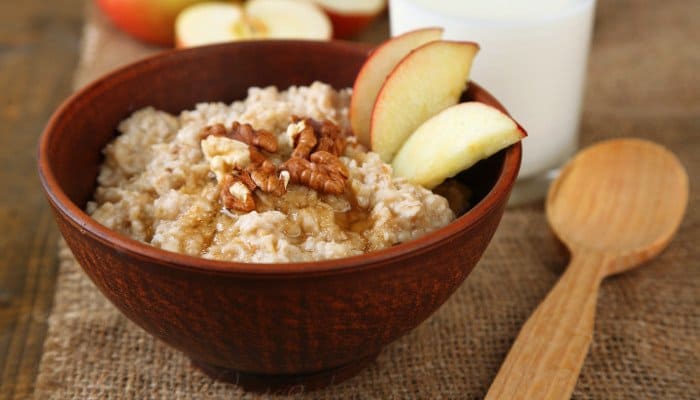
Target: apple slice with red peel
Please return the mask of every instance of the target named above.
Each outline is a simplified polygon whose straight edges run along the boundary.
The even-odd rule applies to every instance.
[[[324,10],[331,20],[333,27],[333,38],[344,39],[350,38],[356,35],[364,29],[380,14],[386,9],[387,0],[312,0]]]
[[[379,92],[373,108],[370,125],[371,150],[379,154],[383,162],[391,162],[396,153],[410,135],[425,121],[446,108],[457,103],[467,85],[472,62],[479,48],[475,42],[435,41],[423,45],[410,52],[390,73]]]
[[[406,177],[409,181],[431,189],[445,180],[470,167],[476,163],[517,142],[527,135],[519,125],[507,115],[494,107],[478,102],[468,102],[449,107],[423,123],[408,139],[399,150],[392,162],[394,176]]]
[[[172,46],[174,41],[174,25],[176,18],[180,11],[189,6],[202,0],[95,0],[102,10],[116,26],[135,37],[147,42],[165,46]]]
[[[412,50],[426,43],[440,39],[443,31],[441,28],[427,28],[409,32],[391,39],[385,42],[374,50],[362,67],[358,74],[353,87],[353,93],[349,109],[351,126],[354,133],[360,143],[368,147],[370,146],[370,122],[373,108],[378,94],[388,75],[403,58]]]
[[[251,0],[242,7],[236,4],[217,2],[200,3],[187,8],[178,16],[176,23],[176,47],[187,47],[232,41],[272,38],[288,38],[322,40],[330,39],[332,35],[332,27],[329,19],[321,9],[312,3],[293,0]]]

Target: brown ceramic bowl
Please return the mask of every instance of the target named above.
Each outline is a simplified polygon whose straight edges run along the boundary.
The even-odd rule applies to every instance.
[[[520,165],[521,147],[517,144],[476,165],[461,176],[474,190],[478,204],[449,225],[419,239],[365,255],[320,262],[284,264],[254,264],[214,261],[168,252],[131,239],[97,223],[83,211],[94,190],[103,147],[115,137],[117,123],[136,110],[149,105],[175,114],[202,101],[231,101],[244,98],[249,86],[274,85],[284,88],[320,80],[339,88],[351,86],[368,53],[368,47],[342,42],[269,41],[228,44],[168,52],[131,65],[102,78],[69,98],[52,117],[39,143],[39,169],[41,181],[56,217],[61,233],[91,280],[118,309],[149,333],[190,356],[194,364],[217,378],[238,381],[251,389],[300,384],[312,389],[351,376],[380,352],[382,348],[417,326],[445,302],[475,266],[496,230]],[[463,96],[502,108],[493,97],[474,83]]]

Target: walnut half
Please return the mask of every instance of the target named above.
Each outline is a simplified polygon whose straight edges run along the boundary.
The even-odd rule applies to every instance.
[[[286,189],[289,179],[285,179],[284,171],[278,175],[276,166],[271,161],[266,160],[258,165],[252,165],[247,168],[254,183],[261,191],[271,193],[277,196],[281,196],[286,193]]]
[[[341,195],[345,189],[345,181],[349,175],[345,165],[337,158],[344,150],[346,142],[341,130],[337,125],[327,120],[321,122],[308,118],[303,119],[293,115],[292,122],[296,124],[303,123],[304,126],[295,137],[295,147],[290,158],[280,168],[289,172],[291,182],[304,185],[320,192]]]
[[[321,192],[339,195],[343,193],[345,189],[345,178],[344,173],[347,177],[347,173],[334,164],[326,164],[313,162],[302,158],[291,158],[282,165],[283,169],[289,172],[291,182],[304,185],[310,188]]]
[[[254,182],[251,189],[250,183],[241,175],[226,174],[220,183],[221,188],[220,190],[221,200],[225,208],[229,210],[236,210],[246,212],[255,210],[256,206],[253,196],[252,191],[255,187]]]
[[[266,151],[273,153],[277,151],[278,145],[276,138],[271,132],[264,130],[256,130],[249,124],[244,124],[234,121],[230,128],[226,128],[223,124],[219,123],[208,126],[203,129],[200,134],[201,139],[205,139],[209,136],[222,136],[239,141],[252,146],[255,146]]]

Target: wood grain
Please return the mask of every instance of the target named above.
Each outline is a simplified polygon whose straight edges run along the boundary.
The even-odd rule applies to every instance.
[[[36,141],[47,119],[61,100],[70,92],[72,73],[76,63],[81,22],[81,0],[34,1],[0,2],[0,103],[0,181],[3,185],[0,200],[0,298],[0,399],[26,398],[31,393],[46,330],[46,318],[50,310],[56,273],[56,243],[58,236],[47,204],[40,192],[36,169]]]
[[[572,260],[561,278],[524,325],[485,398],[490,399],[567,399],[571,397],[593,337],[596,302],[601,283],[604,278],[636,267],[655,256],[667,245],[680,225],[688,202],[688,176],[677,157],[663,147],[648,141],[636,139],[616,139],[599,143],[584,150],[565,166],[561,174],[550,188],[546,202],[546,213],[550,226],[571,251]]]

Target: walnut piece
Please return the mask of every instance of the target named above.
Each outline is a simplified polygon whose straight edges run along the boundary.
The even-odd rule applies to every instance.
[[[310,150],[321,151],[326,151],[337,156],[339,156],[343,154],[346,144],[345,136],[340,127],[331,121],[327,120],[319,121],[312,118],[303,118],[296,116],[292,116],[292,122],[295,123],[303,122],[307,126],[311,126],[314,132],[318,144],[315,149],[313,148],[316,144],[310,146]],[[298,141],[294,143],[298,146]]]
[[[271,132],[264,130],[256,130],[249,124],[244,124],[234,121],[231,128],[227,129],[223,124],[219,123],[208,126],[202,129],[200,133],[200,138],[205,139],[209,136],[222,136],[242,142],[249,145],[257,147],[272,153],[276,152],[278,148],[278,144],[276,138]]]
[[[254,160],[250,157],[254,155],[249,149],[249,146],[239,141],[231,139],[227,137],[218,135],[209,135],[200,142],[202,152],[209,164],[211,170],[216,175],[217,181],[221,181],[224,175],[235,171],[244,169]]]
[[[253,146],[248,146],[249,156],[250,160],[250,164],[254,165],[258,165],[263,163],[263,162],[267,160],[267,157],[256,148]]]
[[[316,121],[312,120],[312,124],[319,127],[314,129],[319,133],[319,143],[316,151],[325,151],[339,157],[344,151],[346,144],[345,138],[342,134],[340,127],[333,123],[327,120],[322,121],[320,124]]]
[[[271,132],[264,130],[256,130],[249,124],[241,124],[236,121],[232,123],[231,132],[231,138],[238,140],[253,146],[256,146],[271,153],[275,153],[278,149],[278,144],[276,138]]]
[[[221,123],[205,127],[200,133],[202,150],[218,180],[221,187],[220,191],[222,203],[226,209],[248,212],[256,209],[253,192],[256,188],[280,196],[286,193],[286,186],[289,181],[288,176],[278,176],[276,166],[269,161],[260,149],[275,153],[279,147],[274,134],[264,130],[256,130],[249,124],[242,124],[236,121],[229,130]]]
[[[226,174],[220,183],[221,188],[220,190],[221,200],[225,209],[247,212],[255,210],[256,206],[253,198],[252,191],[240,175]]]
[[[264,192],[272,193],[276,196],[281,196],[285,194],[288,181],[282,175],[278,175],[276,166],[271,162],[265,159],[261,164],[248,166],[248,170],[254,184]]]
[[[349,175],[345,165],[337,158],[344,150],[346,142],[341,130],[337,125],[327,120],[320,122],[310,118],[301,118],[293,115],[292,120],[294,124],[304,123],[304,128],[295,136],[295,147],[290,158],[280,167],[290,173],[290,182],[305,185],[320,192],[334,194],[342,194],[345,189],[345,181]]]
[[[219,123],[204,127],[200,132],[200,139],[205,139],[210,136],[227,136],[227,130],[223,124]]]
[[[304,122],[304,127],[299,133],[296,138],[295,143],[295,147],[291,155],[292,158],[307,158],[317,143],[317,138],[313,128],[305,119]]]
[[[291,182],[304,185],[321,192],[339,195],[343,193],[345,189],[345,178],[332,166],[325,164],[318,164],[302,158],[294,157],[286,161],[282,166],[283,169],[289,172]]]
[[[237,176],[240,180],[246,187],[252,191],[257,187],[257,186],[254,180],[251,176],[247,171],[244,171],[239,173],[238,172]]]
[[[324,165],[325,168],[332,172],[340,175],[344,178],[348,178],[349,173],[346,167],[340,160],[337,156],[328,152],[319,150],[310,155],[310,161],[317,164]]]

